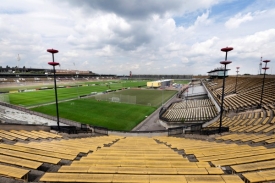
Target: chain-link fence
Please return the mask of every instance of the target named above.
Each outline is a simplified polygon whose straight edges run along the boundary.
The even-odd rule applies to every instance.
[[[0,102],[10,103],[9,96],[8,94],[0,94]]]
[[[97,95],[96,94],[95,99],[98,100],[107,101],[114,102],[125,103],[136,104],[136,96],[127,95],[117,94],[107,93],[109,94]]]

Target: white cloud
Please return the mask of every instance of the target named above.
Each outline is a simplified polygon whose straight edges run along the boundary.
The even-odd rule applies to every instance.
[[[51,68],[46,64],[51,58],[50,54],[45,51],[49,48],[54,48],[60,51],[54,56],[61,64],[63,69],[76,69],[72,63],[76,63],[78,69],[93,71],[97,73],[128,74],[130,70],[134,73],[145,74],[205,74],[209,70],[219,65],[219,61],[224,59],[224,53],[219,50],[226,46],[233,46],[234,50],[228,56],[234,62],[228,67],[242,66],[242,72],[256,73],[255,67],[258,63],[261,53],[266,59],[275,60],[273,52],[275,44],[274,27],[275,5],[266,0],[262,0],[260,7],[252,3],[246,5],[245,8],[241,8],[236,11],[223,11],[217,14],[214,6],[225,8],[228,4],[223,3],[233,3],[238,6],[239,1],[196,0],[192,1],[173,0],[169,1],[161,0],[149,0],[145,3],[135,0],[131,1],[123,0],[105,1],[72,1],[68,0],[58,1],[46,1],[24,0],[19,3],[14,0],[3,0],[0,10],[0,66],[17,66],[17,53],[21,56],[20,64],[28,67]],[[179,23],[175,16],[180,16],[186,24]]]
[[[95,53],[96,56],[104,56],[108,57],[112,56],[114,51],[111,47],[110,45],[107,45],[100,50],[96,52]]]
[[[194,24],[196,26],[198,26],[202,24],[203,25],[207,25],[211,23],[212,22],[208,19],[209,15],[209,11],[207,9],[207,12],[202,14],[201,16],[198,16]]]
[[[76,52],[78,51],[73,50],[71,51],[69,51],[63,54],[65,57],[77,57],[80,55]]]
[[[193,44],[189,53],[189,55],[206,55],[210,53],[213,49],[213,45],[215,45],[215,43],[220,39],[216,37],[212,37],[214,38],[211,38],[203,42]]]
[[[230,29],[234,29],[240,27],[240,25],[248,22],[252,21],[259,16],[261,16],[263,14],[267,13],[266,10],[262,10],[262,11],[249,12],[245,14],[239,13],[238,13],[233,17],[232,17],[227,21],[225,23],[225,27],[229,28]]]
[[[238,13],[238,14],[231,18],[226,22],[225,21],[225,26],[228,28],[232,29],[237,28],[241,25],[240,24],[250,21],[254,20],[253,19],[252,15],[250,14],[252,13],[248,13],[244,15],[243,15],[240,13]]]

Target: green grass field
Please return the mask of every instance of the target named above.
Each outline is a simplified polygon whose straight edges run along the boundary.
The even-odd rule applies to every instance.
[[[59,113],[60,117],[92,125],[105,127],[109,129],[116,130],[122,130],[129,131],[132,129],[149,115],[157,109],[155,107],[127,104],[102,101],[97,101],[93,99],[77,99],[77,100],[59,103]],[[31,109],[32,110],[54,116],[56,116],[56,109],[54,104],[51,105],[43,106]]]
[[[142,86],[146,85],[147,81],[139,80],[127,80],[123,81],[117,80],[108,80],[106,81],[98,81],[80,82],[79,81],[68,83],[63,83],[57,82],[57,86],[67,86],[76,85],[74,86],[81,85],[93,85],[105,86],[105,88],[107,84],[111,84],[110,85],[112,89],[114,88],[131,87],[135,87]],[[2,87],[0,88],[0,92],[18,91],[20,89],[34,89],[44,87],[52,87],[54,86],[53,82],[45,82],[38,85],[25,85],[22,81],[22,83],[15,85],[16,86]]]
[[[178,92],[176,91],[153,89],[139,89],[136,87],[146,85],[146,81],[133,81],[109,82],[105,81],[103,82],[91,82],[77,83],[84,85],[89,85],[87,86],[63,88],[58,88],[58,100],[63,102],[59,102],[59,113],[60,117],[92,125],[106,127],[113,130],[123,130],[128,131],[132,129],[160,106]],[[56,117],[55,97],[53,88],[48,90],[39,90],[30,92],[10,93],[8,94],[10,103],[27,107],[33,107],[32,110],[51,115]],[[96,95],[106,97],[108,100],[114,94],[122,96],[133,96],[135,99],[135,104],[120,103],[110,102],[111,101],[96,100],[95,97],[84,98],[78,99],[78,96],[90,94],[92,92],[102,92],[108,90],[116,90],[118,91],[105,94]],[[119,90],[117,89],[132,87],[137,89],[127,89]],[[35,107],[37,105],[46,104],[52,102],[54,103],[52,104]],[[39,88],[42,86],[31,86],[35,88]],[[69,101],[65,101],[63,100],[72,99]],[[32,89],[31,87],[26,89]]]
[[[173,96],[177,91],[167,91],[155,90],[130,89],[117,92],[118,94],[136,96],[139,105],[112,102],[99,100],[98,102],[94,97],[80,99],[64,102],[59,103],[59,111],[60,117],[92,125],[106,127],[113,130],[123,130],[128,131],[135,127],[138,124],[154,111],[161,105],[162,101],[164,102]],[[31,110],[51,115],[56,117],[56,108],[54,103],[50,105],[43,106],[32,108]],[[111,95],[110,93],[108,94],[102,94],[105,96]],[[150,106],[147,104],[150,103]]]
[[[131,89],[129,90],[124,90],[117,92],[110,93],[103,95],[101,95],[103,99],[108,99],[112,97],[114,94],[115,96],[124,95],[135,96],[136,98],[136,104],[143,105],[158,107],[160,106],[173,96],[173,95],[177,93],[177,91],[173,90],[161,90],[155,89],[151,90],[141,89]]]
[[[58,88],[57,90],[58,96],[58,100],[61,100],[60,101],[69,99],[78,98],[78,96],[90,94],[92,92],[102,92],[110,89],[112,90],[116,90],[127,87],[137,87],[141,85],[145,85],[147,81],[127,81],[129,82],[124,81],[121,83],[122,82],[117,83],[103,82],[95,82],[83,83],[85,84],[89,84],[90,86],[73,87],[67,88]],[[54,91],[55,90],[52,89],[48,90],[39,90],[30,92],[12,93],[8,94],[9,96],[9,100],[11,104],[19,105],[28,107],[29,106],[38,105],[46,103],[54,102],[55,100],[55,96]],[[24,88],[22,89],[26,89],[41,88],[41,86],[31,86],[33,87]],[[17,88],[13,88],[13,90],[17,89],[18,90]],[[56,86],[60,86],[62,85],[58,85]]]

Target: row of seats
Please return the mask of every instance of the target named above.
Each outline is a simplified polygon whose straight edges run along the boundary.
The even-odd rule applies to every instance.
[[[81,153],[87,153],[91,151],[96,151],[97,148],[102,148],[106,144],[112,143],[119,138],[115,136],[105,136],[103,137],[86,138],[76,139],[62,140],[58,139],[48,140],[37,142],[31,142],[27,143],[19,142],[13,145],[9,144],[0,143],[0,175],[13,178],[28,180],[28,173],[32,170],[38,169],[40,167],[45,163],[47,163],[50,165],[56,165],[60,164],[61,160],[73,160]],[[45,133],[49,135],[48,132]],[[39,133],[43,134],[42,132]]]
[[[263,146],[250,146],[247,144],[238,144],[232,143],[230,144],[213,141],[205,141],[201,140],[180,138],[172,137],[157,137],[158,141],[162,142],[174,149],[182,150],[186,156],[190,155],[194,155],[199,162],[207,162],[216,167],[223,167],[224,169],[231,170],[233,174],[242,176],[246,182],[254,182],[275,181],[275,176],[270,175],[273,174],[274,175],[275,163],[274,165],[275,155],[275,148],[267,148]],[[226,135],[219,137],[215,139],[220,141],[220,138],[225,137],[233,138],[234,137],[231,133],[230,135]],[[238,137],[241,139],[243,136]],[[248,138],[249,135],[246,134]]]
[[[51,141],[33,142],[27,143],[29,144],[19,142],[14,145],[19,146],[33,148],[49,151],[76,156],[80,153],[88,153],[91,151],[95,151],[99,148],[102,147],[102,144],[107,144],[112,142],[116,140],[116,136],[107,137],[109,136],[103,137],[83,138],[64,140],[66,139]]]
[[[187,100],[183,102],[178,102],[171,105],[170,108],[176,109],[178,108],[182,109],[180,108],[194,108],[203,107],[214,106],[214,104],[210,101],[212,100],[207,99],[203,99],[201,100]]]
[[[28,174],[31,169],[36,169],[45,161],[40,159],[32,160],[22,156],[20,161],[14,152],[25,153],[29,151],[29,155],[34,157],[38,155],[49,158],[65,155],[59,159],[69,159],[72,161],[71,165],[64,165],[56,172],[47,172],[41,177],[40,181],[49,182],[150,182],[186,182],[190,183],[205,182],[237,182],[243,182],[242,178],[248,182],[274,181],[270,175],[273,171],[269,169],[274,169],[275,149],[262,146],[257,146],[253,147],[246,144],[230,144],[191,139],[171,137],[156,137],[152,138],[142,137],[129,137],[106,136],[99,137],[63,140],[57,140],[37,142],[31,142],[27,144],[17,143],[15,145],[1,144],[0,149],[0,159],[2,163],[26,167],[20,168],[6,165],[0,166],[0,175],[22,179],[26,179]],[[78,152],[79,153],[87,152],[87,156],[82,157],[78,160],[70,157]],[[227,166],[232,170],[233,175],[226,174],[221,167]],[[187,159],[188,155],[194,155],[198,161],[196,162],[191,162]],[[15,151],[8,154],[2,154],[6,150],[10,150]],[[44,150],[47,144],[49,148],[48,151]],[[56,153],[56,151],[61,151],[63,146],[63,152]],[[256,180],[255,176],[261,177]],[[177,152],[182,151],[183,155]],[[66,153],[71,156],[65,156]],[[217,136],[216,140],[220,140]]]
[[[225,183],[236,182],[243,182],[239,176],[235,175],[226,175],[222,169],[218,167],[212,167],[206,162],[191,162],[180,154],[168,147],[162,143],[157,143],[155,139],[144,137],[129,137],[121,139],[109,147],[103,147],[93,152],[91,152],[85,157],[83,157],[79,160],[74,160],[71,165],[64,165],[59,169],[57,173],[46,173],[39,181],[54,182],[75,182],[83,180],[85,177],[85,182],[154,182],[176,182],[174,183],[183,182],[193,183],[200,182],[221,182]]]
[[[202,121],[206,121],[211,119],[217,116],[217,111],[215,107],[209,99],[204,99],[206,100],[187,100],[183,102],[180,102],[172,104],[166,111],[162,116],[164,118],[168,121],[178,121],[185,122]]]
[[[226,141],[239,141],[244,143],[248,142],[255,143],[259,143],[270,144],[275,143],[275,134],[268,135],[266,134],[253,134],[249,133],[241,134],[232,133],[232,134],[225,135],[214,138],[217,140]]]
[[[20,140],[27,140],[34,139],[32,140],[43,139],[49,139],[49,138],[53,139],[58,138],[62,138],[62,136],[60,135],[54,134],[49,132],[43,131],[42,130],[38,131],[32,130],[33,131],[19,130],[0,130],[0,136],[1,138],[13,141]]]
[[[247,144],[221,143],[221,139],[217,136],[215,141],[209,141],[183,138],[169,137],[156,137],[152,138],[142,137],[133,137],[103,136],[101,137],[71,139],[67,140],[63,139],[47,141],[25,143],[19,142],[13,145],[5,144],[0,144],[0,162],[6,164],[0,167],[0,175],[22,179],[26,178],[30,170],[39,168],[42,163],[58,164],[62,159],[72,161],[71,165],[62,165],[58,172],[47,172],[41,177],[40,181],[49,182],[152,182],[186,182],[190,183],[205,182],[205,183],[212,182],[243,182],[242,178],[248,182],[256,182],[253,176],[261,175],[258,182],[264,181],[275,181],[269,174],[273,173],[270,169],[274,169],[275,149],[262,146],[256,146],[252,147]],[[224,167],[229,167],[233,174],[229,176],[226,171],[223,171]],[[189,161],[188,156],[193,155],[197,161]],[[76,158],[81,153],[88,154],[80,158]],[[249,134],[245,134],[242,138],[249,138]],[[49,161],[51,160],[56,160],[59,162]],[[220,137],[225,137],[228,135],[224,135]]]
[[[260,132],[265,133],[274,132],[275,128],[275,118],[273,117],[275,113],[275,110],[266,110],[262,109],[264,110],[255,110],[250,112],[244,113],[240,113],[235,116],[231,118],[227,117],[223,117],[222,122],[222,126],[229,127],[230,132],[244,132],[251,133],[249,132],[256,133]],[[209,127],[219,127],[219,119],[208,126]]]
[[[10,177],[17,179],[21,179],[25,181],[29,180],[28,179],[28,172],[29,174],[30,170],[28,170],[20,168],[4,165],[0,164],[0,177],[1,175],[5,176]]]
[[[261,94],[262,90],[262,84],[263,78],[259,77],[257,78],[253,78],[239,77],[237,85],[234,77],[227,77],[225,84],[225,90],[224,107],[225,111],[237,111],[247,109],[253,107],[257,107],[260,103]],[[274,78],[266,78],[264,88],[262,104],[266,106],[274,106],[275,101],[274,94],[275,86],[275,82]],[[221,103],[222,87],[222,79],[217,79],[210,82],[204,81],[205,86],[207,87],[209,92],[211,92],[215,100],[219,103]],[[236,86],[236,94],[235,91],[235,84]]]
[[[168,109],[163,116],[165,118],[169,121],[182,121],[186,122],[199,121],[204,121],[212,119],[217,116],[217,112],[215,107],[202,107],[200,108],[196,108],[178,109]]]
[[[147,175],[125,174],[98,174],[76,173],[45,173],[45,175],[39,181],[52,182],[89,182],[93,183],[97,182],[112,183],[123,183],[121,182],[130,183],[168,183],[166,182],[173,183],[244,183],[238,176],[234,175],[161,175]]]

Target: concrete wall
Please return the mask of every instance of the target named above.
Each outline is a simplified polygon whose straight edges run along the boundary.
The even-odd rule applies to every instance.
[[[112,131],[108,131],[108,135],[115,135],[128,137],[131,136],[140,136],[147,137],[162,136],[168,136],[168,132],[167,131],[161,132],[159,132],[155,131],[157,132],[143,133],[139,132],[139,133],[130,132],[126,132]]]
[[[37,130],[35,131],[41,130],[45,131],[50,132],[50,128],[49,126],[37,125],[28,125],[12,124],[0,124],[0,129],[3,130],[24,130],[28,131]]]
[[[219,114],[218,116],[217,116],[213,119],[208,122],[204,123],[203,126],[204,127],[206,127],[215,122],[218,120],[219,120],[220,116]]]
[[[181,126],[179,122],[177,123],[166,122],[159,119],[159,123],[164,127],[167,129],[169,128],[173,128],[183,126],[185,125],[183,123]]]
[[[204,87],[207,92],[207,94],[210,100],[212,101],[216,108],[219,113],[220,111],[220,106],[213,97],[203,82],[202,83]]]

